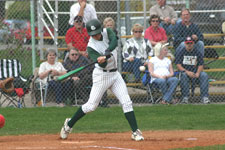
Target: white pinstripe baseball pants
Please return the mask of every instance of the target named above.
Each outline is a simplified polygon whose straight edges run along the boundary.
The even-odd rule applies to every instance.
[[[128,96],[128,91],[125,83],[121,75],[118,71],[114,72],[103,72],[103,70],[96,68],[95,68],[93,72],[92,79],[93,77],[93,84],[88,102],[81,106],[84,113],[87,113],[93,111],[97,108],[100,101],[103,95],[107,89],[110,89],[114,95],[118,98],[121,105],[124,113],[128,112],[133,111],[132,101],[131,100],[129,94]]]

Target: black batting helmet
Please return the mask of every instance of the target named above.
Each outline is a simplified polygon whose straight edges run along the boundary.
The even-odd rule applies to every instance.
[[[89,21],[88,21],[86,25],[87,31],[90,36],[91,36],[101,33],[102,29],[102,27],[100,21],[97,19],[93,19]]]

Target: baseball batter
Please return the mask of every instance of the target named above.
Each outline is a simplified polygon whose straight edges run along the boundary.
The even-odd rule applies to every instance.
[[[95,68],[92,75],[93,80],[93,84],[88,102],[81,106],[72,118],[67,118],[64,123],[64,125],[61,130],[60,137],[65,140],[71,132],[74,124],[86,114],[95,110],[97,107],[104,93],[108,89],[110,89],[114,95],[118,98],[121,105],[126,118],[133,132],[131,138],[136,141],[145,140],[141,132],[138,128],[131,100],[125,83],[120,74],[117,70],[117,52],[115,48],[117,47],[117,39],[115,33],[109,28],[104,28],[103,30],[100,21],[95,19],[89,21],[86,25],[88,33],[91,37],[88,44],[87,51],[88,49],[88,54],[93,61],[99,61],[95,64]]]

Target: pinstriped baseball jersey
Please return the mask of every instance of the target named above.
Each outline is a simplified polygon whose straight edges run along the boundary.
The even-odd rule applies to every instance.
[[[96,51],[100,54],[103,55],[105,54],[105,50],[109,47],[109,41],[108,34],[106,28],[104,28],[102,33],[101,33],[103,37],[103,40],[101,41],[95,40],[92,36],[90,39],[88,45],[88,47],[90,47]],[[109,70],[117,68],[117,51],[115,50],[112,51],[112,55],[107,61],[107,66],[103,69]],[[96,62],[95,67],[97,68],[101,68]]]
[[[107,58],[107,63],[106,67],[102,68],[98,63],[95,64],[95,68],[93,72],[93,84],[88,102],[82,106],[83,113],[87,113],[95,110],[97,107],[103,95],[107,89],[110,89],[112,92],[119,100],[124,112],[129,112],[133,111],[132,102],[129,95],[128,96],[128,91],[125,83],[120,73],[116,70],[117,66],[117,48],[113,48],[115,49],[111,52],[112,56],[108,59]],[[97,52],[100,56],[104,56],[106,48],[107,50],[109,46],[109,39],[108,34],[106,29],[104,28],[102,34],[101,32],[102,37],[101,40],[97,40],[92,37],[91,36],[90,40],[88,44],[88,47],[92,48],[92,50]],[[111,70],[114,69],[113,71]]]

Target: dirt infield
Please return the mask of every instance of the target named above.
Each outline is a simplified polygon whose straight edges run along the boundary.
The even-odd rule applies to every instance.
[[[1,150],[59,150],[71,150],[69,149],[78,150],[125,150],[164,150],[172,148],[183,148],[199,146],[221,145],[225,144],[225,130],[208,131],[186,130],[184,131],[148,131],[142,132],[146,140],[139,142],[132,141],[130,138],[131,134],[130,132],[120,133],[104,133],[74,134],[70,134],[68,140],[61,140],[58,135],[45,135],[47,134],[39,135],[31,135],[9,136],[0,136],[0,144]]]

